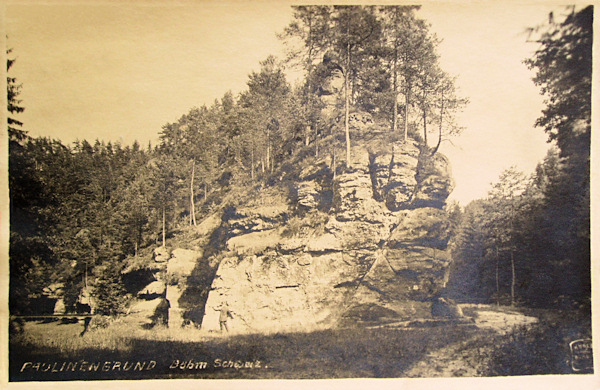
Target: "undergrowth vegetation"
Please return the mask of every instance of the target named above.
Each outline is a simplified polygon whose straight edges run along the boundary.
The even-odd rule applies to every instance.
[[[324,234],[325,230],[325,226],[329,219],[328,214],[315,210],[311,210],[311,211],[302,216],[293,216],[288,220],[282,233],[282,237],[295,237],[312,235],[315,236],[320,236]]]
[[[573,373],[569,348],[569,343],[578,339],[591,339],[591,328],[590,317],[578,311],[561,311],[557,312],[539,311],[541,322],[531,327],[522,327],[502,338],[491,353],[488,365],[482,374],[490,376],[532,375],[555,374],[568,374]],[[585,370],[581,373],[589,373],[589,370]]]

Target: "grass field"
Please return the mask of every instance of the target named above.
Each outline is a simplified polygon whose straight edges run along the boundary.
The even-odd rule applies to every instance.
[[[546,322],[505,335],[467,325],[440,326],[417,328],[357,328],[335,329],[304,333],[280,333],[265,335],[222,335],[189,328],[176,330],[163,328],[143,330],[124,323],[115,322],[108,327],[91,330],[81,337],[82,324],[27,322],[23,333],[10,337],[10,381],[40,381],[90,379],[96,380],[117,379],[183,378],[297,379],[316,378],[390,378],[412,376],[475,376],[557,374],[572,373],[565,361],[568,356],[568,340],[585,336],[589,328],[564,322],[565,316],[553,316],[564,319],[562,323]],[[446,370],[441,366],[451,364],[456,369]],[[426,369],[414,370],[419,362]]]

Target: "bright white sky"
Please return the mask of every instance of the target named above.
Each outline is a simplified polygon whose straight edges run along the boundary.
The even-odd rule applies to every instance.
[[[8,43],[18,60],[10,71],[23,85],[22,99],[27,111],[20,116],[31,136],[49,136],[69,143],[77,139],[120,141],[128,145],[137,139],[144,146],[149,140],[155,144],[162,125],[176,120],[194,106],[209,104],[229,90],[237,93],[245,88],[248,75],[270,54],[282,54],[282,43],[275,37],[291,20],[290,3],[270,1],[237,2],[225,1],[178,2],[155,1],[121,3],[113,2],[9,2],[6,8]],[[472,101],[458,120],[467,129],[442,150],[451,160],[457,186],[451,197],[464,204],[473,199],[483,197],[502,170],[513,165],[529,173],[543,157],[548,147],[545,134],[532,126],[543,106],[538,90],[531,81],[532,75],[521,62],[535,50],[535,45],[526,43],[525,28],[545,22],[549,11],[561,11],[559,6],[542,5],[528,6],[486,1],[485,5],[427,4],[418,13],[432,24],[432,29],[443,41],[440,47],[443,69],[458,76],[457,82],[462,95]]]

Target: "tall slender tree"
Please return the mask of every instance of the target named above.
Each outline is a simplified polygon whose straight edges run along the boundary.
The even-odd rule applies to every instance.
[[[332,32],[332,47],[338,53],[338,57],[343,59],[344,87],[344,124],[346,147],[346,161],[347,167],[351,167],[351,146],[349,124],[350,109],[352,92],[352,84],[359,70],[361,55],[367,55],[371,45],[378,40],[381,30],[377,19],[375,15],[375,8],[372,6],[334,6],[334,11]]]
[[[418,58],[411,53],[419,42],[419,38],[423,38],[424,34],[419,34],[413,29],[418,26],[413,12],[420,7],[416,6],[383,6],[378,9],[382,19],[384,45],[384,57],[386,58],[391,76],[392,120],[391,130],[396,133],[398,126],[398,99],[402,80],[404,80],[405,108],[407,113],[409,101],[409,91],[413,77],[412,71]],[[407,114],[405,119],[404,139],[406,142],[407,134]]]
[[[516,301],[516,288],[517,280],[515,260],[515,253],[517,249],[516,242],[517,231],[520,225],[517,220],[522,214],[523,199],[522,196],[528,186],[524,173],[517,171],[514,167],[504,171],[500,176],[499,182],[495,184],[490,192],[486,208],[487,217],[486,222],[487,227],[492,234],[491,236],[496,254],[497,263],[499,259],[499,253],[507,254],[510,266],[510,289],[511,305],[514,305]],[[496,276],[496,284],[498,287],[498,276]]]
[[[23,124],[20,120],[16,119],[16,114],[22,113],[25,109],[22,105],[22,101],[18,97],[20,94],[22,88],[22,84],[18,83],[16,77],[7,76],[7,102],[8,104],[7,109],[10,114],[7,119],[8,125],[8,133],[11,140],[19,141],[25,139],[26,133],[22,128]],[[7,58],[7,74],[15,62],[15,58]],[[7,56],[12,53],[12,49],[6,50]]]

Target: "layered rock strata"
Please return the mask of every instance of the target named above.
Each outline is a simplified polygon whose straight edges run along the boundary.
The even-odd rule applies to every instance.
[[[415,141],[386,143],[373,136],[353,145],[351,168],[333,178],[332,171],[323,168],[332,164],[324,158],[302,172],[294,197],[267,198],[267,204],[249,206],[223,218],[223,224],[228,230],[227,238],[207,299],[201,327],[212,331],[219,328],[218,308],[226,301],[235,318],[230,321],[230,329],[237,332],[304,331],[340,325],[353,325],[362,322],[432,317],[432,305],[446,280],[446,272],[450,259],[446,249],[448,238],[448,217],[443,207],[453,186],[448,160],[440,154],[428,155],[429,150],[421,151]]]

